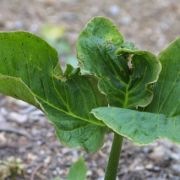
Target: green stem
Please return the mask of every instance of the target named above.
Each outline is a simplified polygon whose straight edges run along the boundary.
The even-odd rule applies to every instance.
[[[111,149],[111,151],[109,157],[108,164],[106,170],[105,176],[105,180],[116,180],[116,176],[119,162],[120,155],[121,153],[121,149],[123,140],[122,136],[118,135],[119,134],[114,133],[114,137],[113,142]]]

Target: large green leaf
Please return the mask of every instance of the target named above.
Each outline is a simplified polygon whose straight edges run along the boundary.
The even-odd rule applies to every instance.
[[[175,142],[179,142],[180,144],[180,116],[169,118],[162,114],[151,113],[145,112],[141,112],[133,110],[113,107],[104,107],[100,108],[95,108],[92,112],[97,118],[101,120],[111,129],[117,133],[125,137],[126,137],[136,143],[142,145],[151,143],[155,140],[161,138],[166,138],[170,139]]]
[[[99,78],[99,86],[100,90],[106,94],[108,98],[110,105],[114,106],[130,108],[134,108],[138,106],[142,107],[146,106],[151,102],[152,98],[152,93],[150,85],[157,80],[161,69],[160,63],[159,62],[154,55],[149,52],[136,50],[133,48],[128,49],[127,43],[124,43],[123,37],[119,32],[116,26],[109,20],[105,18],[101,17],[96,17],[90,21],[80,35],[77,44],[77,49],[78,57],[83,73],[92,74]]]
[[[74,69],[69,65],[63,74],[60,67],[58,64],[58,59],[56,51],[45,42],[39,38],[31,34],[22,32],[0,33],[0,92],[7,95],[23,100],[32,104],[43,110],[51,121],[56,126],[58,136],[65,144],[72,146],[83,146],[86,150],[94,151],[101,146],[105,129],[103,123],[99,121],[89,113],[91,109],[99,106],[106,105],[106,102],[104,96],[100,94],[97,88],[97,82],[95,78],[88,76],[81,76],[79,70],[80,69]]]
[[[141,112],[133,110],[111,107],[97,108],[92,111],[95,116],[99,119],[103,121],[107,126],[119,134],[126,137],[139,144],[145,144],[150,143],[155,140],[159,138],[167,138],[175,142],[180,143],[180,37],[169,46],[169,47],[160,53],[159,59],[162,64],[162,71],[158,81],[155,85],[154,90],[154,98],[152,102],[145,110],[150,112]]]
[[[159,78],[158,83],[155,84],[154,91],[154,98],[151,104],[147,107],[146,111],[148,111],[158,113],[162,113],[169,117],[172,117],[180,115],[180,37],[173,42],[164,50],[160,53],[159,58],[160,61],[162,65],[162,71]]]

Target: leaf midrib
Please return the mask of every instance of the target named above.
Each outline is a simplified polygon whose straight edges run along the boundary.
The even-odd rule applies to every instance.
[[[125,90],[125,96],[123,106],[123,108],[127,108],[128,106],[127,107],[128,103],[129,95],[128,93],[129,91],[129,87],[130,85],[132,80],[130,79],[132,79],[130,75],[130,77],[128,83]]]
[[[46,101],[42,98],[37,95],[35,95],[35,96],[49,106],[61,112],[62,112],[67,115],[80,120],[85,121],[92,124],[96,124],[95,125],[104,127],[105,126],[102,122],[92,121],[91,121],[88,119],[78,116],[75,114],[74,113],[65,111],[55,106],[47,101]]]

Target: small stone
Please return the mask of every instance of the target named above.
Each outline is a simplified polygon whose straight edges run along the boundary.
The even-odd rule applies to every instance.
[[[75,150],[72,151],[73,158],[78,158],[79,155],[77,151]]]
[[[149,157],[150,155],[150,158],[156,162],[160,162],[168,158],[169,156],[164,147],[160,146],[159,146],[155,148],[154,149],[152,153],[150,153]]]
[[[18,114],[18,113],[13,112],[11,113],[10,113],[8,118],[11,120],[16,122],[20,124],[27,122],[28,117],[27,116],[27,115]]]
[[[37,158],[37,156],[31,153],[28,153],[27,155],[27,159],[30,161],[35,161]]]
[[[0,106],[2,106],[6,103],[6,99],[2,96],[0,94]]]
[[[28,107],[29,105],[29,104],[21,100],[19,100],[9,97],[10,102],[14,103],[20,107],[24,108],[22,107]]]
[[[4,133],[0,133],[0,144],[2,144],[6,143],[7,140]]]
[[[0,114],[4,116],[4,117],[8,115],[8,111],[4,108],[1,108],[0,110]]]
[[[15,22],[15,26],[18,30],[19,29],[23,28],[23,23],[21,21],[17,21]]]
[[[25,171],[29,174],[33,173],[32,172],[32,169],[28,169]]]
[[[87,172],[87,176],[91,176],[92,175],[92,171],[88,170]]]
[[[172,170],[178,175],[180,175],[180,164],[176,164],[172,165]]]
[[[51,156],[50,158],[49,156],[45,158],[44,162],[47,166],[51,161]]]
[[[41,155],[45,155],[45,151],[43,150],[41,150],[40,153]]]
[[[100,177],[96,180],[104,180],[104,177]]]
[[[144,170],[144,167],[141,165],[137,166],[133,169],[136,171],[139,171]]]
[[[104,171],[101,169],[97,169],[98,176],[103,176],[104,175]]]
[[[5,24],[1,19],[0,21],[0,27],[4,27],[5,25]]]
[[[173,160],[180,161],[180,155],[176,153],[171,152],[170,156]]]
[[[57,175],[57,171],[55,169],[53,172],[52,170],[52,174],[56,176]]]
[[[123,17],[122,18],[120,21],[123,25],[127,25],[131,23],[132,19],[130,16],[127,15]]]
[[[148,154],[150,151],[149,147],[145,147],[142,149],[145,154]]]
[[[140,159],[135,159],[132,163],[129,168],[130,171],[139,170],[141,170],[145,168],[141,165],[140,164]]]
[[[61,171],[59,167],[56,167],[56,170],[57,174],[61,174]]]
[[[22,105],[20,110],[19,110],[21,114],[29,114],[35,111],[37,109],[33,106],[29,105],[27,106],[23,106],[22,108]]]
[[[120,13],[120,9],[117,5],[113,5],[110,7],[110,11],[111,15],[116,16]]]
[[[38,24],[32,24],[30,27],[30,31],[33,32],[37,32],[38,28]]]
[[[160,171],[160,167],[158,166],[154,166],[153,169],[154,171],[159,172]]]
[[[152,169],[153,168],[153,164],[148,164],[144,167],[147,169]]]
[[[0,123],[5,122],[5,120],[4,115],[3,117],[0,113]]]

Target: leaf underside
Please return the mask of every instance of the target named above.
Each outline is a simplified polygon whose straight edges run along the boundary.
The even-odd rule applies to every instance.
[[[175,142],[179,142],[180,144],[180,122],[179,124],[180,117],[175,116],[177,117],[167,118],[165,115],[145,112],[141,112],[127,109],[112,107],[106,108],[108,107],[97,108],[92,111],[92,112],[97,118],[101,120],[111,129],[117,133],[131,140],[135,143],[141,145],[145,145],[151,143],[155,140],[161,138],[167,138]]]
[[[12,32],[10,33],[0,33],[0,92],[7,95],[20,99],[34,105],[44,111],[47,116],[55,126],[58,136],[62,142],[70,146],[81,146],[90,151],[96,151],[102,144],[103,138],[105,131],[104,125],[93,116],[90,112],[92,108],[98,107],[107,104],[104,96],[100,94],[97,88],[97,81],[94,77],[80,75],[79,69],[74,69],[70,66],[67,66],[66,72],[63,74],[58,62],[58,57],[56,51],[45,42],[39,38],[29,33],[23,32]]]

